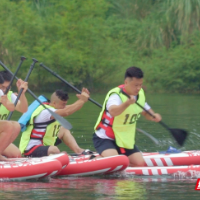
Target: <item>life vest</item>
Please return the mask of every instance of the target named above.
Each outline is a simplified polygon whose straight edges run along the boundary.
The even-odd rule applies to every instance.
[[[39,123],[34,123],[34,118],[40,114],[45,108],[41,105],[33,112],[33,113],[30,120],[26,130],[22,133],[21,139],[20,141],[19,148],[22,154],[26,149],[26,148],[29,143],[30,139],[42,140],[41,141],[41,143],[45,146],[53,146],[55,143],[57,137],[58,131],[59,133],[60,126],[59,122],[54,119],[47,122]],[[44,129],[46,126],[46,131],[42,132],[34,130],[36,129]],[[52,108],[51,106],[47,105],[45,106],[48,108]],[[44,125],[44,127],[41,126]]]
[[[0,120],[6,120],[10,112],[2,103],[0,106]],[[11,102],[11,96],[13,92],[11,91],[10,90],[7,94],[7,97],[10,102]]]
[[[22,132],[26,130],[26,127],[33,113],[40,105],[40,103],[36,100],[34,101],[32,101],[34,102],[30,104],[26,113],[25,113],[19,118],[18,123],[20,124],[21,128],[21,130]],[[37,98],[42,102],[48,102],[48,100],[45,96],[41,95]]]
[[[113,139],[115,139],[116,143],[119,147],[130,149],[133,149],[135,142],[136,121],[137,121],[140,116],[140,113],[144,110],[141,108],[136,104],[132,104],[128,107],[119,115],[115,117],[110,118],[107,114],[108,112],[106,109],[106,104],[110,96],[114,93],[118,94],[122,101],[123,102],[127,101],[128,98],[123,91],[122,87],[117,87],[111,90],[110,90],[106,96],[102,109],[102,110],[95,126],[95,130],[102,128],[104,129],[107,136]],[[140,105],[144,106],[145,104],[145,97],[143,89],[142,88],[139,92],[137,101]],[[109,122],[107,123],[105,122],[106,118]]]

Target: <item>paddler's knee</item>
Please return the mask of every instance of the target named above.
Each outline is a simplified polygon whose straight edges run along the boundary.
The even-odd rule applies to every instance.
[[[131,162],[131,160],[129,166],[132,167],[144,167],[145,165],[145,161],[143,160],[139,160],[137,161]]]
[[[60,153],[60,151],[57,146],[50,146],[48,149],[48,155],[52,154],[56,154]]]

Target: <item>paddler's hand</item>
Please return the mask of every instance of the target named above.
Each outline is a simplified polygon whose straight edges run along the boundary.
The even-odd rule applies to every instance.
[[[2,104],[6,107],[7,107],[7,105],[9,102],[7,95],[2,95],[1,98],[1,100],[0,100]]]
[[[135,97],[132,95],[129,96],[131,97],[127,99],[126,103],[129,105],[134,104],[136,101]]]
[[[156,113],[154,113],[154,119],[152,116],[152,121],[158,122],[162,120],[162,118],[160,114]]]
[[[16,85],[18,89],[19,92],[21,88],[22,89],[23,87],[23,91],[22,94],[23,94],[27,91],[28,87],[28,82],[23,81],[22,79],[18,79],[18,82],[17,80]]]
[[[86,101],[87,103],[89,96],[90,98],[90,93],[87,88],[83,88],[81,94],[77,94],[76,96],[85,103]]]

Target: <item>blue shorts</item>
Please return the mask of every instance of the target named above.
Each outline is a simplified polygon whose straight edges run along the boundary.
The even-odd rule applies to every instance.
[[[121,153],[120,149],[121,148],[117,146],[114,140],[106,139],[99,138],[94,132],[93,137],[93,143],[96,150],[99,154],[102,154],[103,151],[109,149],[116,149],[119,154],[123,154],[124,155],[129,156],[134,153],[140,152],[136,145],[135,144],[133,149],[128,149],[124,148],[125,152],[126,153]]]

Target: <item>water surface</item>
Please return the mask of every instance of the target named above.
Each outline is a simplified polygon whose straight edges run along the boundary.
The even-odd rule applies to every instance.
[[[0,195],[1,199],[81,199],[96,199],[100,200],[115,199],[123,200],[130,199],[167,199],[171,200],[176,199],[181,199],[185,200],[190,198],[194,200],[199,199],[200,191],[195,191],[196,178],[191,179],[191,178],[167,176],[154,177],[136,176],[119,176],[80,177],[76,178],[67,177],[63,178],[50,179],[45,181],[25,182],[0,182]],[[147,94],[147,101],[154,110],[162,115],[163,121],[172,128],[179,128],[188,130],[190,134],[185,144],[181,149],[186,150],[199,149],[200,127],[199,116],[200,110],[199,106],[200,96],[196,95],[164,94]],[[101,108],[88,101],[81,110],[66,118],[73,126],[72,133],[81,148],[88,148],[94,151],[92,140],[93,128]],[[141,117],[138,122],[138,127],[153,135],[153,136],[159,140],[159,145],[157,145],[147,137],[141,133],[137,132],[136,143],[140,150],[149,152],[166,150],[170,146],[179,148],[169,132],[163,128],[160,124],[147,121]],[[104,99],[105,95],[92,95],[93,99],[102,104]],[[63,143],[58,147],[63,151],[72,152]],[[69,103],[73,103],[76,99],[75,94],[71,93]],[[17,119],[20,115],[16,112],[12,119]],[[18,146],[20,135],[15,142]],[[31,97],[30,102],[33,100]]]

